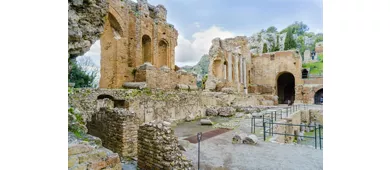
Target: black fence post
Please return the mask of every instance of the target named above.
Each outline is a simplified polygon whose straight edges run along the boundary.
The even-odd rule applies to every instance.
[[[266,139],[266,128],[265,124],[266,124],[263,120],[263,132],[264,142]]]
[[[202,136],[202,132],[200,132],[197,134],[198,146],[198,170],[200,170],[200,143]]]
[[[321,132],[322,125],[319,125],[319,137],[320,151],[322,148],[322,142],[321,135],[322,137]]]
[[[317,132],[316,134],[317,130],[317,126],[315,122],[314,124],[315,128],[314,127],[315,137],[315,149],[317,149]]]
[[[254,123],[253,121],[254,126],[253,128],[253,132],[255,135],[255,130],[256,126],[255,122],[256,118],[254,118]]]
[[[271,120],[270,124],[271,122],[271,136],[273,136],[273,120]]]

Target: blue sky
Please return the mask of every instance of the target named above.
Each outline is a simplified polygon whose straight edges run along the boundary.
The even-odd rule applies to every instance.
[[[322,32],[323,24],[323,17],[322,0],[148,0],[149,4],[156,5],[161,4],[165,6],[167,10],[167,21],[175,26],[179,33],[178,44],[176,48],[176,65],[180,66],[189,65],[195,65],[199,60],[203,54],[207,54],[210,47],[212,39],[219,37],[223,39],[240,35],[250,36],[254,33],[258,32],[271,26],[277,27],[279,31],[296,21],[301,21],[308,25],[311,31],[316,33]],[[94,44],[89,53],[84,54],[90,56],[99,66],[100,54],[100,47],[99,42]]]

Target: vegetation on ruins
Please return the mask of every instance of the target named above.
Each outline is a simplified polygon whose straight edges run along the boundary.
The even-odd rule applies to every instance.
[[[310,74],[322,74],[323,72],[323,54],[319,54],[318,57],[319,62],[318,60],[318,62],[308,63],[302,64],[302,67],[305,68],[309,68],[310,70]]]
[[[279,35],[277,35],[277,40],[276,45],[274,42],[272,45],[271,52],[279,51],[280,50],[279,47]]]
[[[293,37],[293,29],[288,29],[287,31],[286,38],[284,46],[285,50],[296,49],[297,47],[297,45]]]
[[[95,87],[97,86],[95,84],[94,86],[94,81],[97,76],[97,71],[88,71],[85,69],[83,69],[79,62],[75,61],[70,61],[69,64],[71,66],[70,69],[68,76],[68,82],[76,83],[75,84],[75,88]]]
[[[267,28],[266,32],[269,33],[277,33],[277,28],[274,26],[269,26],[271,27]]]
[[[286,33],[284,32],[288,33],[289,29],[292,33],[293,34],[297,34],[298,36],[303,35],[309,30],[309,27],[301,21],[302,22],[295,21],[294,23],[290,25],[286,28],[281,31],[280,33]]]

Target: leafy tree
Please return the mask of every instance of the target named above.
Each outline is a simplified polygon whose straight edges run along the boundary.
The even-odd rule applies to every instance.
[[[271,27],[267,28],[266,32],[269,33],[277,33],[277,28],[274,26],[269,26]]]
[[[268,52],[268,48],[266,43],[264,43],[263,48],[263,53],[267,53]]]
[[[69,68],[70,68],[68,76],[68,81],[74,83],[75,83],[75,88],[93,87],[97,87],[94,85],[94,81],[97,75],[97,73],[95,72],[89,72],[82,68],[82,66],[78,64],[79,62],[72,60],[67,64],[69,64]]]
[[[208,77],[207,73],[205,76],[204,74],[204,77],[202,79],[202,84],[201,88],[204,89],[205,89],[205,82],[207,81]]]
[[[300,35],[302,36],[298,36],[297,41],[298,45],[297,43],[297,46],[299,49],[301,55],[303,56],[303,54],[307,47],[306,47],[304,39],[304,36]]]
[[[301,21],[302,22],[295,21],[294,23],[290,25],[286,28],[281,31],[281,33],[288,32],[289,28],[290,29],[292,30],[292,34],[302,35],[309,30],[309,27]]]
[[[296,49],[297,47],[297,45],[293,37],[292,29],[288,29],[286,37],[284,46],[285,50]]]

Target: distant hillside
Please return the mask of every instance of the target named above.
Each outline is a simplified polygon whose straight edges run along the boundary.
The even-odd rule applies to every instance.
[[[187,71],[188,72],[194,72],[202,77],[208,73],[208,69],[209,63],[208,55],[206,54],[204,55],[203,55],[199,62],[196,65],[192,66],[186,66],[180,67],[183,69]]]

